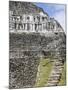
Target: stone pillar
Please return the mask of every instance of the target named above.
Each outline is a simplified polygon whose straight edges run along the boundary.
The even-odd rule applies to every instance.
[[[35,31],[35,24],[33,24],[33,31]]]
[[[30,22],[30,30],[32,31],[33,30],[33,26]]]
[[[38,30],[38,24],[35,24],[35,28],[37,32]]]
[[[25,22],[24,24],[24,31],[25,29]]]
[[[39,24],[37,24],[37,32],[39,29]]]
[[[18,30],[19,25],[20,24],[16,23],[16,30]]]
[[[23,22],[22,24],[22,31],[23,29]]]
[[[32,25],[32,32],[33,30],[33,23]]]
[[[38,22],[38,32],[40,30],[40,26]]]
[[[27,22],[25,25],[25,29],[27,32]]]
[[[29,23],[30,31],[32,31],[31,24],[32,23]]]
[[[43,24],[38,24],[39,26],[38,25],[38,30],[42,31],[43,26],[41,25]]]

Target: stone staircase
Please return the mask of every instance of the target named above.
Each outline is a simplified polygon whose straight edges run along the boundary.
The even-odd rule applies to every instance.
[[[54,63],[53,68],[50,75],[46,86],[57,86],[60,80],[62,74],[63,66],[62,57],[61,59],[60,55],[57,54],[54,58]]]

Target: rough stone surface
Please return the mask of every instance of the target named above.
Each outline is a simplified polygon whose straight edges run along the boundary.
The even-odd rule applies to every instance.
[[[55,85],[59,82],[56,80],[58,80],[62,71],[62,66],[65,60],[65,36],[63,40],[62,38],[62,35],[65,33],[60,33],[57,35],[50,37],[44,36],[40,36],[42,35],[35,33],[37,34],[10,34],[10,63],[9,61],[10,65],[10,69],[9,69],[10,71],[9,76],[10,88],[18,88],[29,87],[33,87],[35,83],[36,79],[36,76],[39,63],[40,56],[43,55],[45,58],[51,56],[55,58],[53,70],[49,78],[48,83],[49,86]],[[56,77],[57,79],[55,80],[54,78]],[[52,41],[52,45],[51,43]],[[55,46],[56,44],[56,48]],[[63,48],[64,46],[64,50]]]
[[[35,14],[40,15],[40,11],[41,12],[49,18],[49,16],[40,8],[36,6],[32,3],[28,2],[22,2],[10,1],[9,6],[10,13],[9,20],[9,31],[12,29],[13,25],[14,24],[14,32],[13,33],[9,32],[9,58],[9,87],[10,89],[17,88],[34,87],[36,80],[37,73],[38,69],[38,67],[40,60],[41,57],[48,58],[52,57],[54,60],[54,64],[53,69],[49,77],[49,79],[47,85],[48,86],[56,86],[61,77],[61,76],[63,65],[66,59],[66,36],[62,28],[59,23],[55,20],[57,28],[56,27],[55,31],[53,30],[52,30],[52,26],[47,27],[47,32],[44,33],[44,29],[42,33],[38,33],[38,30],[35,30],[34,34],[33,32],[29,33],[21,32],[20,31],[21,28],[23,32],[23,26],[25,22],[27,25],[26,20],[23,24],[23,21],[21,19],[21,15],[25,14],[25,16],[32,14],[33,15]],[[37,28],[39,21],[37,23],[33,21],[35,28],[33,29],[37,29]],[[13,22],[11,24],[12,19],[12,15],[14,20],[15,19],[14,23]],[[19,19],[20,17],[20,21],[18,22],[16,22],[16,19]],[[18,24],[18,28],[16,28],[16,24]],[[31,30],[29,30],[27,29],[28,32]],[[50,30],[49,27],[51,27]],[[16,31],[17,29],[18,31],[18,32]],[[30,22],[31,23],[32,25],[32,22]],[[42,21],[41,24],[42,26]],[[26,28],[25,25],[24,27]],[[13,11],[13,15],[12,13]],[[46,23],[45,21],[44,23]],[[48,24],[46,25],[48,26]],[[45,30],[46,32],[46,29]]]

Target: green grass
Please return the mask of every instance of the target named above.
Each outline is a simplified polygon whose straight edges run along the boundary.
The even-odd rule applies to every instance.
[[[44,87],[47,83],[51,70],[52,70],[53,62],[49,62],[52,61],[48,58],[49,59],[41,59],[40,62],[38,69],[37,77],[36,80],[35,87]]]
[[[63,86],[61,85],[66,85],[66,63],[64,63],[64,67],[62,73],[62,75],[60,81],[58,85]]]

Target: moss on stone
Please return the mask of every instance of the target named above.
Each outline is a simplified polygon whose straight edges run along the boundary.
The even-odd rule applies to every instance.
[[[51,71],[52,70],[53,62],[50,62],[52,61],[48,58],[49,59],[40,59],[40,63],[38,69],[37,76],[36,80],[35,87],[42,87],[46,85]]]

